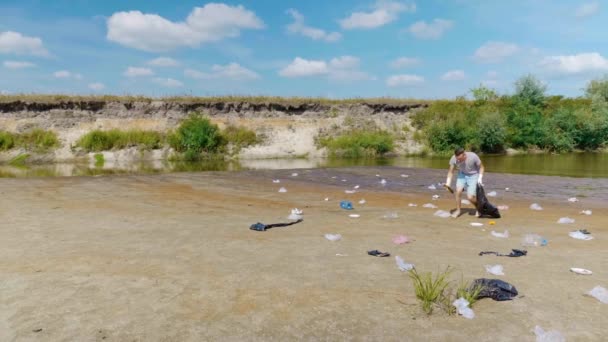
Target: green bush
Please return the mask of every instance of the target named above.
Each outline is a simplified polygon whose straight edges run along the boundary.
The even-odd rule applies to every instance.
[[[52,148],[59,146],[59,141],[55,132],[49,130],[45,130],[38,128],[36,128],[30,131],[19,135],[18,140],[19,145],[27,149],[39,152],[43,152],[47,151]]]
[[[15,145],[16,138],[14,134],[9,132],[4,131],[0,131],[0,151],[4,151],[12,149]]]
[[[347,132],[339,136],[320,139],[319,144],[324,147],[327,147],[331,155],[347,157],[352,158],[381,155],[388,152],[392,151],[394,147],[394,138],[389,132],[383,131],[366,131],[356,130]]]
[[[599,79],[591,80],[588,84],[585,90],[585,93],[588,98],[599,100],[603,100],[604,102],[608,102],[608,75],[606,75]]]
[[[213,153],[217,152],[226,144],[217,125],[211,123],[209,119],[203,117],[198,114],[192,114],[180,124],[176,131],[169,136],[169,144],[178,152],[183,153],[185,160],[196,160],[200,158],[201,153]]]
[[[494,112],[481,116],[477,123],[477,137],[476,145],[482,152],[491,153],[498,153],[505,150],[506,138],[506,120],[498,113]]]
[[[244,127],[240,127],[229,125],[223,130],[222,135],[225,142],[234,146],[236,152],[242,148],[258,144],[261,140],[256,134],[255,132]]]
[[[518,79],[515,83],[515,93],[514,98],[515,100],[524,102],[533,106],[541,106],[545,103],[545,98],[546,86],[542,82],[532,75],[528,74]]]
[[[92,152],[98,152],[118,149],[122,149],[136,146],[145,149],[153,149],[162,147],[163,141],[163,137],[161,133],[154,131],[131,130],[123,131],[117,129],[113,129],[108,131],[96,130],[90,132],[81,137],[77,142],[76,145],[82,147],[85,151]]]

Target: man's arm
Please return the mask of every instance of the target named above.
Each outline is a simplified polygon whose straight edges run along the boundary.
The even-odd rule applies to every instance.
[[[479,172],[478,183],[483,184],[483,177],[485,170],[483,163],[480,162],[480,167]]]
[[[450,165],[446,180],[446,185],[450,186],[452,180],[454,168],[454,166],[455,165],[451,164]]]

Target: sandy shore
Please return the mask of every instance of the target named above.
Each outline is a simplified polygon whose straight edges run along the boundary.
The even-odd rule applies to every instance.
[[[431,202],[446,211],[455,207],[446,192],[429,190],[427,185],[445,180],[445,170],[369,168],[190,173],[156,175],[22,179],[0,179],[0,341],[196,341],[219,340],[258,341],[262,340],[391,341],[534,341],[534,325],[561,331],[569,341],[602,341],[607,337],[608,306],[584,294],[597,285],[608,287],[608,214],[605,202],[607,180],[487,174],[487,190],[499,192],[491,202],[510,206],[494,227],[487,220],[464,215],[457,219],[444,219],[433,216],[434,210],[421,207]],[[521,294],[516,300],[502,303],[485,298],[474,305],[476,316],[472,321],[438,312],[429,317],[423,314],[415,297],[411,280],[395,266],[394,254],[414,263],[420,272],[439,271],[450,265],[455,286],[461,279],[498,278],[515,285]],[[478,256],[478,251],[491,250],[506,253],[520,246],[525,233],[539,233],[550,241],[546,247],[529,247],[527,256],[518,258]],[[292,208],[303,209],[304,222],[288,227],[259,232],[248,229],[251,224],[285,222]],[[567,232],[581,228],[589,230],[596,239],[583,242],[569,237]],[[486,274],[484,264],[503,264],[505,276]],[[399,233],[410,236],[415,241],[398,247],[390,239]],[[390,252],[391,258],[375,258],[365,253],[372,248]],[[593,276],[579,276],[569,271],[570,266],[594,270]],[[512,237],[503,240],[490,235],[490,230],[509,231]],[[355,211],[340,210],[339,200],[352,200]],[[340,233],[344,238],[336,243],[324,239],[326,233]],[[556,224],[559,217],[575,218],[573,225]],[[530,203],[542,204],[544,211],[530,211]],[[591,217],[578,214],[582,209],[593,209]],[[356,184],[361,186],[355,194],[344,193]],[[470,227],[470,222],[483,222],[483,228]],[[383,217],[394,212],[399,216],[391,220]],[[571,196],[578,196],[580,202],[568,203]],[[442,195],[439,200],[431,201],[432,194]],[[348,218],[351,213],[361,214],[359,218]],[[282,185],[288,192],[277,192]],[[388,179],[383,187],[380,178]]]

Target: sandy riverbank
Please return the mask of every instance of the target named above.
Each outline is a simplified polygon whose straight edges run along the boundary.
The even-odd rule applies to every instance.
[[[608,235],[604,180],[486,175],[487,189],[499,191],[493,203],[510,205],[494,227],[467,214],[455,220],[433,217],[434,210],[422,208],[422,204],[431,202],[448,211],[454,205],[445,192],[428,190],[426,186],[445,179],[443,170],[385,168],[293,170],[127,176],[20,179],[0,179],[0,341],[110,341],[299,340],[534,341],[533,326],[559,330],[571,341],[599,341],[606,337],[608,306],[583,294],[597,285],[608,287]],[[477,317],[472,321],[439,313],[428,317],[420,311],[409,277],[395,267],[393,256],[398,254],[424,272],[454,267],[453,280],[489,277],[483,265],[501,263],[506,275],[497,277],[515,285],[522,296],[512,302],[498,302],[485,298],[474,306]],[[476,255],[483,250],[506,252],[519,247],[523,233],[540,233],[550,241],[546,247],[529,248],[528,256],[517,259]],[[257,233],[248,229],[253,222],[285,222],[292,207],[304,210],[304,223]],[[595,240],[583,241],[570,238],[567,233],[581,227],[591,231]],[[341,199],[351,199],[360,218],[353,219],[337,205]],[[395,246],[390,239],[400,233],[414,238],[411,244]],[[374,258],[365,253],[372,248],[391,252],[391,258]],[[568,271],[571,266],[594,270],[593,276],[578,276]],[[492,229],[511,232],[511,238],[501,240],[490,235]],[[342,233],[343,240],[333,243],[322,237],[326,233]],[[556,220],[565,216],[577,219],[574,225],[558,225]],[[545,210],[538,212],[528,209],[531,202],[539,202]],[[468,225],[476,220],[487,224],[479,229]],[[344,194],[356,184],[362,185],[355,194]],[[581,209],[593,209],[593,216],[579,215]],[[397,219],[383,219],[386,213],[397,213]],[[566,202],[571,196],[579,196],[580,203]],[[432,194],[443,195],[438,201],[431,201]],[[381,177],[387,178],[387,186],[378,184]],[[276,191],[283,185],[287,193]]]

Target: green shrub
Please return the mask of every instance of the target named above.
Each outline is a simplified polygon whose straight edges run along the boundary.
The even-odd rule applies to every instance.
[[[321,146],[327,147],[331,155],[347,157],[352,158],[381,155],[388,152],[392,151],[394,147],[394,138],[389,132],[383,131],[363,131],[357,130],[346,132],[340,136],[323,138],[319,142]]]
[[[594,98],[597,100],[603,100],[604,102],[608,102],[608,75],[606,75],[599,79],[591,80],[587,85],[585,91],[585,95],[589,98]]]
[[[118,149],[122,149],[135,146],[144,149],[153,149],[162,147],[163,141],[163,136],[161,133],[154,131],[133,130],[123,131],[116,129],[106,131],[98,130],[92,131],[84,135],[77,141],[76,145],[82,147],[85,151],[92,152],[98,152]]]
[[[16,139],[15,134],[5,131],[0,131],[0,151],[4,151],[12,149],[15,145],[15,143]]]
[[[469,302],[469,307],[471,307],[477,302],[479,298],[479,294],[484,290],[484,286],[480,284],[473,286],[469,283],[462,281],[460,285],[456,291],[456,299],[463,298]]]
[[[193,114],[182,122],[175,132],[170,135],[169,140],[169,144],[178,152],[183,153],[185,159],[190,160],[196,160],[200,158],[201,153],[214,153],[224,146],[225,142],[217,125],[211,123],[209,119],[203,117],[198,114]]]
[[[261,140],[256,134],[255,132],[244,127],[240,127],[229,125],[223,130],[222,135],[225,142],[234,146],[236,152],[242,148],[258,144]]]
[[[47,151],[52,148],[59,146],[59,141],[55,132],[49,130],[45,130],[38,128],[36,128],[30,131],[19,135],[19,145],[27,149],[39,152],[43,152]]]
[[[545,98],[546,86],[542,82],[532,75],[528,74],[518,79],[515,83],[515,93],[514,97],[517,101],[521,101],[534,106],[541,106],[545,103]]]
[[[498,113],[491,113],[481,116],[477,123],[477,142],[478,147],[482,152],[491,153],[498,153],[504,151],[506,142],[506,123],[504,118]]]

